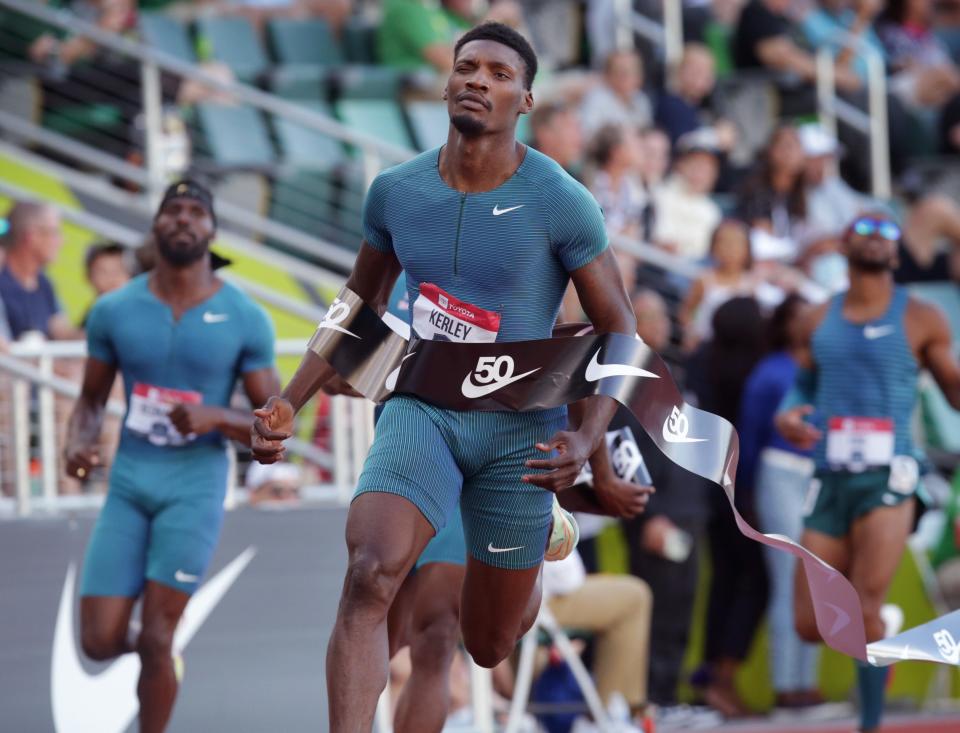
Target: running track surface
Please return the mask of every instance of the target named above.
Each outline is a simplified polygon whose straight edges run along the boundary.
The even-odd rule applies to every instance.
[[[820,722],[772,722],[766,721],[746,722],[734,725],[724,725],[715,730],[725,733],[854,733],[857,729],[856,722],[851,719],[838,721]],[[960,733],[960,714],[945,715],[909,716],[889,715],[880,729],[880,733]]]

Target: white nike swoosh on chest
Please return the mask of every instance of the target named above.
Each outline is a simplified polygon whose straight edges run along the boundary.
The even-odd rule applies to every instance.
[[[873,326],[866,326],[863,330],[864,337],[869,340],[873,340],[893,334],[896,331],[895,326],[888,324],[887,325]]]
[[[124,733],[138,713],[137,684],[141,666],[139,657],[134,654],[123,654],[98,674],[90,674],[81,664],[74,627],[74,607],[76,568],[72,563],[68,569],[59,605],[52,651],[51,678],[51,703],[56,733]],[[200,588],[187,605],[175,635],[174,649],[184,649],[255,555],[255,548],[249,547]]]
[[[495,205],[492,211],[493,216],[499,216],[510,212],[526,206],[521,204],[522,205],[517,205],[503,209],[499,209],[498,205]]]

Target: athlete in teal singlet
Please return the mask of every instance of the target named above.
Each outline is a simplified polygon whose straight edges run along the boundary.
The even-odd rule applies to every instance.
[[[504,25],[487,23],[464,34],[455,48],[454,66],[445,90],[451,122],[447,144],[381,174],[370,187],[364,209],[364,240],[347,287],[382,312],[399,271],[404,270],[415,330],[422,337],[493,342],[550,337],[567,283],[572,280],[585,311],[598,332],[635,334],[635,318],[607,243],[601,211],[589,193],[552,161],[516,141],[517,119],[531,110],[536,58],[526,39]],[[491,668],[507,656],[534,618],[540,599],[534,592],[554,516],[552,492],[571,486],[586,459],[599,447],[617,403],[603,396],[592,397],[579,428],[567,432],[565,409],[520,413],[488,413],[442,410],[404,394],[387,401],[347,522],[348,568],[337,620],[328,649],[328,688],[331,731],[368,730],[386,677],[386,618],[397,589],[431,537],[445,526],[459,502],[469,554],[461,604],[461,627],[466,647],[477,663]],[[292,431],[294,414],[332,374],[332,368],[310,351],[283,394],[258,411],[252,447],[259,460],[276,461]],[[464,396],[479,396],[497,388],[489,382],[464,382]]]
[[[136,651],[143,661],[139,686],[141,732],[163,731],[169,718],[178,687],[172,656],[173,634],[185,606],[205,572],[219,537],[228,473],[227,438],[248,442],[252,420],[248,412],[229,408],[238,379],[252,403],[260,404],[280,386],[274,367],[273,330],[266,313],[243,293],[213,275],[208,247],[216,231],[211,195],[195,182],[184,181],[169,187],[154,221],[153,234],[159,255],[156,268],[97,301],[88,316],[88,357],[81,394],[70,421],[66,450],[67,472],[82,479],[101,463],[96,451],[104,407],[117,372],[122,374],[127,404],[119,447],[111,469],[109,492],[87,547],[81,591],[81,638],[84,651],[90,658],[102,660]],[[131,633],[130,615],[138,598],[143,600],[140,633]]]
[[[884,214],[859,216],[848,229],[843,244],[849,267],[850,289],[812,311],[806,324],[806,347],[795,387],[787,396],[776,423],[784,436],[801,448],[815,448],[817,471],[809,493],[802,544],[849,578],[863,606],[867,643],[884,638],[881,609],[913,525],[919,477],[917,453],[910,436],[910,422],[916,399],[918,371],[923,367],[930,371],[955,409],[960,409],[960,368],[952,356],[949,329],[943,314],[932,305],[914,299],[892,282],[901,230]],[[887,669],[860,665],[858,670],[861,699],[861,731],[873,731],[879,726]],[[808,641],[820,640],[801,564],[796,581],[796,623],[799,634]]]

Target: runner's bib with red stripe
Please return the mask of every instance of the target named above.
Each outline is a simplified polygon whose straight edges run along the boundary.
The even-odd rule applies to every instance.
[[[894,421],[888,418],[847,417],[834,417],[829,419],[826,450],[827,460],[831,467],[842,468],[852,471],[861,471],[867,468],[889,466],[894,455],[895,445]]]
[[[420,338],[427,340],[437,340],[467,343],[495,343],[500,328],[501,314],[496,312],[483,309],[458,299],[432,283],[422,283],[419,289],[419,295],[413,305],[413,329]]]
[[[202,404],[202,396],[201,392],[170,389],[137,382],[131,393],[129,409],[124,426],[133,433],[147,440],[154,445],[165,446],[174,446],[183,445],[193,439],[193,435],[183,436],[174,426],[169,417],[171,411],[179,404]]]

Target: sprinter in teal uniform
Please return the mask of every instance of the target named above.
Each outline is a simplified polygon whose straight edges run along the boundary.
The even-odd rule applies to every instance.
[[[950,330],[942,313],[934,306],[911,297],[906,290],[893,284],[901,229],[886,214],[876,213],[857,217],[845,234],[843,248],[848,261],[850,288],[811,312],[806,324],[806,344],[795,386],[786,397],[776,423],[785,438],[803,449],[815,448],[816,472],[807,501],[803,545],[849,578],[861,601],[868,644],[885,637],[881,609],[914,523],[920,471],[910,426],[917,395],[919,370],[928,368],[954,409],[960,409],[960,368],[952,355]],[[862,732],[876,731],[880,723],[887,669],[858,663]],[[796,588],[796,623],[799,634],[808,641],[820,640],[802,567],[799,563]]]
[[[445,92],[451,124],[446,144],[380,174],[369,189],[364,208],[364,239],[347,287],[381,311],[402,269],[411,301],[413,330],[422,338],[471,338],[481,343],[550,338],[566,286],[572,281],[584,309],[598,333],[635,334],[636,321],[607,242],[602,213],[591,195],[550,159],[516,140],[518,116],[532,111],[536,56],[526,39],[502,24],[487,23],[470,30],[458,41]],[[445,526],[460,505],[468,553],[460,616],[465,645],[476,662],[490,668],[506,657],[534,618],[540,596],[534,592],[545,554],[561,545],[568,553],[574,542],[550,534],[573,525],[554,509],[553,493],[571,485],[588,457],[600,446],[617,404],[610,398],[594,395],[577,430],[567,430],[565,409],[511,413],[442,410],[414,397],[399,394],[387,401],[347,520],[348,567],[336,624],[328,648],[328,688],[331,731],[368,730],[387,674],[387,617],[395,593],[430,539]],[[285,392],[257,411],[253,449],[259,460],[277,461],[292,430],[294,415],[331,374],[330,366],[309,350]],[[462,382],[465,398],[491,394],[498,385],[478,364],[476,378]]]
[[[65,452],[68,474],[83,479],[102,463],[96,451],[104,409],[117,372],[122,373],[127,405],[120,442],[110,473],[110,489],[87,548],[81,587],[81,640],[85,654],[102,661],[126,653],[138,653],[143,664],[138,688],[141,732],[162,732],[170,716],[178,687],[172,655],[173,634],[185,606],[205,573],[220,534],[229,466],[226,439],[249,442],[251,419],[249,411],[231,409],[230,404],[238,379],[253,404],[260,404],[280,387],[274,364],[274,333],[266,313],[248,297],[213,273],[209,248],[216,229],[212,198],[207,190],[193,181],[181,181],[168,188],[152,225],[158,256],[155,269],[96,301],[87,320],[88,357],[81,394],[70,421]],[[131,611],[139,598],[143,600],[140,627],[131,627]]]

